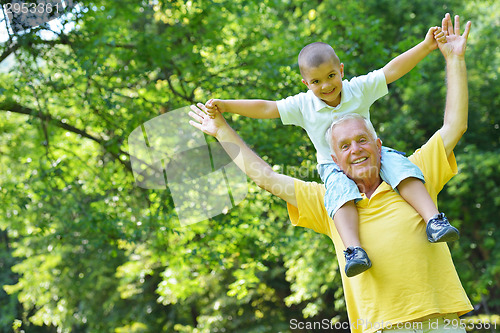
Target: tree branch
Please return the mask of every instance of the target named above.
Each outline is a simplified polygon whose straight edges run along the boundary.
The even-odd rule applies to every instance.
[[[175,88],[169,77],[166,77],[166,80],[173,94],[187,101],[192,104],[196,102],[189,96],[185,95],[184,95],[175,89]]]
[[[15,52],[19,49],[20,45],[18,43],[14,43],[11,45],[5,50],[3,52],[0,56],[0,63],[4,61],[9,55]]]
[[[106,148],[107,141],[94,136],[86,132],[71,125],[65,123],[48,115],[39,113],[29,108],[23,106],[12,100],[7,100],[0,104],[0,110],[8,111],[20,114],[30,115],[44,121],[48,121],[56,126],[77,134],[96,142],[130,171],[132,171],[131,167],[130,162],[121,160],[120,158],[120,154],[129,155],[118,148],[119,153],[117,154],[113,152]]]

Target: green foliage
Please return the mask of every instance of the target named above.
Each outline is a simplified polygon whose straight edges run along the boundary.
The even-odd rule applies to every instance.
[[[331,240],[314,232],[290,226],[285,203],[249,183],[249,196],[233,210],[207,221],[180,228],[170,193],[165,190],[144,190],[135,186],[129,162],[127,137],[136,127],[158,115],[209,98],[245,98],[280,99],[304,90],[296,63],[297,54],[305,44],[321,40],[333,45],[345,66],[346,78],[375,70],[420,41],[431,26],[438,25],[446,10],[473,22],[467,54],[470,106],[469,129],[456,150],[460,171],[441,194],[440,207],[462,231],[462,239],[451,248],[462,282],[480,315],[500,314],[500,250],[498,242],[500,140],[499,25],[500,4],[492,0],[458,1],[404,1],[374,0],[360,1],[250,0],[132,1],[98,0],[81,2],[58,21],[65,29],[40,26],[1,43],[0,101],[0,321],[0,332],[265,332],[288,332],[290,319],[319,320],[326,319],[347,320],[340,277]],[[445,92],[443,59],[437,50],[407,75],[391,85],[389,95],[372,106],[371,117],[385,145],[411,153],[442,125]],[[319,181],[315,168],[315,151],[303,130],[284,125],[278,120],[259,120],[227,116],[241,135],[275,170],[306,180]]]

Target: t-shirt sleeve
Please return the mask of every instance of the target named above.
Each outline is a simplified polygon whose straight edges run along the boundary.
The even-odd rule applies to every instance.
[[[458,173],[457,163],[453,152],[447,157],[442,138],[439,132],[436,132],[426,143],[411,156],[409,158],[412,162],[420,168],[426,180],[426,186],[431,196],[435,198],[449,180]]]
[[[357,90],[361,92],[361,96],[363,96],[364,102],[365,104],[370,105],[374,103],[378,99],[382,97],[388,93],[388,89],[385,76],[382,69],[380,69],[371,72],[365,75],[360,76],[352,78],[350,81],[351,86],[353,90]]]
[[[304,117],[301,111],[303,107],[304,99],[304,93],[300,93],[300,94],[293,96],[288,97],[284,99],[277,101],[277,106],[283,125],[294,125],[304,127]]]
[[[324,206],[324,199],[323,201],[325,190],[323,184],[319,184],[315,182],[306,182],[299,180],[295,180],[294,184],[297,203],[298,203],[298,208],[288,203],[287,205],[289,216],[291,221],[294,226],[299,226],[311,229],[316,232],[328,235],[331,235],[331,229],[333,221],[329,217]]]

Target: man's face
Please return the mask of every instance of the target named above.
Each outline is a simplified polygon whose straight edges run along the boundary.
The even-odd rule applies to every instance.
[[[334,127],[332,132],[333,140],[333,149],[336,154],[331,156],[347,176],[356,182],[361,181],[365,182],[378,179],[380,171],[381,151],[382,144],[379,138],[374,139],[368,130],[363,120],[359,119],[349,119]]]
[[[327,104],[331,106],[336,106],[341,102],[342,80],[344,75],[342,63],[338,64],[332,58],[328,61],[323,63],[317,67],[311,67],[303,69],[303,78],[302,82],[314,93],[314,95],[323,100]]]

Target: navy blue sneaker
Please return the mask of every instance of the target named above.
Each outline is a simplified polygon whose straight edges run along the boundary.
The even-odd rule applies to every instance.
[[[427,225],[426,230],[428,240],[432,243],[441,242],[451,242],[459,239],[459,231],[455,227],[451,226],[446,217],[444,213],[439,213],[432,217],[429,221]]]
[[[352,277],[361,273],[369,269],[372,265],[370,260],[366,252],[360,247],[348,247],[344,252],[346,263],[345,268],[345,272],[347,277]]]

